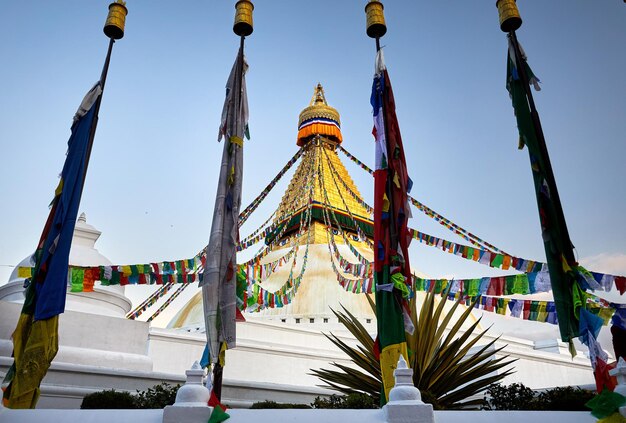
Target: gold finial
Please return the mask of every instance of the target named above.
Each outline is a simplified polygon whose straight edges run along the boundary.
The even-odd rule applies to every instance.
[[[126,15],[128,14],[128,10],[126,7],[126,2],[122,0],[117,0],[109,5],[109,12],[103,29],[106,36],[116,40],[123,38],[124,34],[125,22]]]
[[[314,93],[310,102],[309,106],[313,106],[322,103],[320,104],[328,105],[328,104],[325,98],[324,90],[321,84],[322,83],[318,83],[315,89]]]
[[[366,31],[368,36],[372,38],[378,38],[384,36],[387,30],[385,22],[384,11],[384,7],[382,3],[378,0],[370,0],[365,8],[366,16]]]
[[[516,0],[496,0],[496,6],[498,10],[499,16],[500,27],[503,32],[510,32],[518,29],[522,24],[522,20],[520,16],[519,11],[516,4]]]
[[[236,10],[235,19],[234,23],[233,28],[234,33],[240,36],[249,36],[253,31],[253,14],[254,6],[252,2],[248,0],[238,0],[235,6]]]

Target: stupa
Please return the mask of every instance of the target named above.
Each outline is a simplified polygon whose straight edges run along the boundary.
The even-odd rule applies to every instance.
[[[349,358],[332,344],[322,333],[332,333],[349,343],[355,341],[331,312],[344,306],[356,316],[370,333],[377,331],[375,317],[364,293],[372,288],[358,283],[369,278],[367,263],[373,260],[371,208],[364,201],[337,153],[343,141],[339,113],[327,103],[322,86],[318,84],[309,105],[300,114],[297,141],[299,149],[294,161],[301,160],[272,218],[251,239],[261,235],[265,244],[260,253],[240,268],[246,275],[249,288],[244,294],[246,322],[237,323],[237,347],[227,351],[224,372],[224,400],[233,407],[249,407],[254,401],[271,400],[282,402],[309,403],[316,397],[333,393],[318,387],[320,380],[311,374],[311,369],[326,368],[332,361],[350,367]],[[174,384],[183,381],[182,375],[189,365],[200,357],[206,344],[201,293],[197,293],[178,312],[165,329],[151,323],[126,317],[131,305],[121,285],[105,286],[97,285],[94,292],[68,293],[66,312],[61,315],[59,352],[42,384],[41,407],[77,409],[83,396],[99,390],[112,388],[131,391],[145,389],[163,381]],[[519,359],[516,363],[517,374],[507,377],[506,383],[522,382],[534,388],[552,387],[555,383],[578,384],[592,382],[589,360],[580,356],[572,360],[568,352],[553,340],[549,343],[520,338],[515,334],[497,339],[495,348],[507,345],[506,353]],[[29,256],[16,268],[8,284],[0,286],[0,313],[6,317],[0,324],[0,376],[9,369],[13,346],[10,339],[23,301],[23,279],[19,277],[19,268],[31,266]],[[77,221],[69,263],[76,266],[111,265],[94,247],[101,232],[88,224],[84,215]],[[495,330],[484,339],[486,343],[499,336]]]
[[[343,141],[339,112],[328,104],[322,85],[317,84],[309,105],[300,112],[296,145],[302,149],[302,158],[275,212],[270,232],[265,239],[268,251],[258,262],[261,266],[281,262],[259,285],[268,292],[278,292],[287,283],[293,285],[294,297],[286,303],[264,308],[259,311],[255,304],[249,304],[248,311],[258,311],[246,314],[246,318],[269,320],[286,323],[305,324],[327,323],[337,320],[331,310],[339,310],[342,305],[366,324],[372,324],[375,318],[366,296],[349,292],[339,284],[336,271],[343,274],[336,257],[342,257],[353,263],[373,260],[372,246],[373,224],[371,211],[361,199],[361,194],[335,150]],[[200,291],[182,308],[169,324],[169,328],[204,327]]]

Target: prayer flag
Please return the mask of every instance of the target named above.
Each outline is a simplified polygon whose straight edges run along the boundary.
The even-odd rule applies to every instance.
[[[393,372],[401,354],[409,364],[405,329],[405,324],[414,330],[408,310],[408,297],[413,290],[408,287],[413,280],[410,270],[408,251],[408,244],[411,237],[407,225],[409,208],[408,203],[408,189],[410,182],[407,172],[401,137],[395,111],[395,105],[392,89],[381,50],[376,56],[376,72],[373,83],[371,101],[373,109],[376,164],[374,175],[375,184],[374,193],[374,227],[375,269],[377,329],[377,344],[383,384],[381,395],[382,405],[387,401],[389,392],[395,383]]]
[[[549,186],[556,186],[549,164],[549,158],[546,150],[542,149],[534,126],[526,92],[519,74],[519,66],[523,65],[530,83],[538,90],[538,80],[524,59],[522,64],[516,62],[514,47],[510,38],[507,66],[507,77],[506,86],[511,98],[516,117],[520,140],[520,148],[527,146],[529,154],[541,224],[545,252],[549,270],[551,287],[553,292],[561,337],[563,341],[571,344],[572,339],[579,335],[578,320],[574,309],[573,290],[576,283],[574,271],[570,267],[576,266],[572,250],[572,244],[568,234],[557,192],[550,192]],[[549,179],[552,183],[548,184]]]
[[[84,183],[88,160],[91,148],[90,142],[97,118],[98,101],[102,92],[99,82],[87,93],[74,117],[66,158],[50,211],[34,256],[35,264],[33,274],[25,293],[25,300],[17,326],[13,335],[14,347],[14,361],[5,378],[3,385],[8,384],[3,396],[3,401],[9,408],[35,408],[39,395],[39,386],[58,350],[58,315],[64,311],[68,281],[68,265],[70,249]]]
[[[218,139],[225,138],[219,178],[203,280],[199,283],[202,288],[207,340],[211,361],[215,362],[219,355],[221,343],[226,343],[226,348],[234,348],[236,344],[236,275],[237,266],[236,259],[236,248],[239,241],[239,231],[238,222],[241,198],[243,171],[243,137],[249,138],[247,125],[248,119],[248,108],[245,79],[247,66],[241,46],[227,82],[226,93]]]

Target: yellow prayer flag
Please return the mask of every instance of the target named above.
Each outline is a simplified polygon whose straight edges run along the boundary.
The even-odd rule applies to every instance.
[[[19,268],[18,266],[18,277],[21,278],[28,278],[32,277],[32,268],[30,267],[24,267],[20,266]]]

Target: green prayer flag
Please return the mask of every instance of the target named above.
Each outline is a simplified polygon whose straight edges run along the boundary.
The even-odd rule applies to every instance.
[[[106,279],[105,274],[104,266],[99,266],[99,279],[101,283],[102,286],[109,286],[110,284],[110,280],[108,279]]]
[[[575,315],[572,295],[572,291],[576,282],[574,273],[564,271],[563,262],[573,261],[572,244],[567,231],[553,175],[550,168],[547,150],[542,149],[532,119],[525,88],[518,72],[515,60],[511,55],[514,48],[510,45],[507,63],[507,77],[506,86],[511,98],[516,117],[520,140],[520,148],[527,147],[529,154],[544,244],[561,337],[564,342],[569,342],[579,334],[578,321]],[[530,83],[536,84],[537,79],[524,59],[523,65]],[[551,192],[550,186],[554,187],[554,192]]]
[[[525,295],[530,293],[530,289],[529,282],[527,274],[520,274],[515,276],[515,281],[513,287],[513,294],[523,294]]]
[[[505,277],[505,282],[504,295],[509,295],[513,294],[516,275],[510,275]]]
[[[121,276],[119,271],[113,269],[112,274],[110,281],[110,285],[119,285],[120,283]]]
[[[84,269],[80,268],[71,268],[71,278],[70,276],[71,283],[71,287],[70,292],[83,292]]]
[[[479,294],[480,284],[480,279],[471,279],[467,281],[466,280],[467,295],[471,296],[469,297],[474,297],[478,295]]]
[[[598,419],[602,419],[608,417],[618,410],[622,406],[626,404],[626,398],[620,394],[611,391],[605,388],[599,395],[597,395],[585,404],[585,406],[591,409],[591,414]]]
[[[503,262],[503,255],[499,254],[496,254],[493,258],[491,264],[491,266],[495,268],[499,268],[502,266]]]
[[[210,417],[207,423],[220,423],[230,418],[230,415],[225,412],[219,405],[218,405],[214,407]]]

